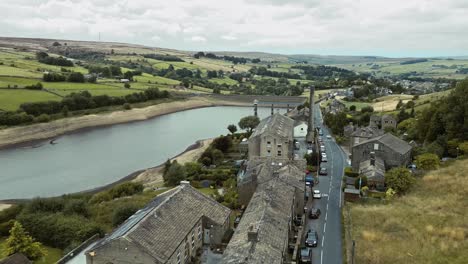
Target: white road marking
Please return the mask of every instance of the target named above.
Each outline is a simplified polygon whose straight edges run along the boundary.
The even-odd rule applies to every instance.
[[[325,235],[326,228],[326,224],[327,224],[325,221],[324,228],[323,235],[325,238],[324,234]],[[322,241],[323,243],[324,238]]]
[[[320,263],[322,264],[323,262],[323,250],[321,250],[321,262]]]
[[[328,204],[327,202],[326,210],[328,213]]]
[[[326,212],[325,217],[325,221],[326,223],[327,219],[328,212]]]

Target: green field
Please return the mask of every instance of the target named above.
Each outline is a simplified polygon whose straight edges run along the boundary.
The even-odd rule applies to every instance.
[[[41,259],[34,261],[34,264],[48,264],[57,262],[62,256],[63,253],[62,250],[45,246],[44,247],[44,248],[46,252],[46,256]],[[6,238],[0,238],[0,260],[6,257],[7,257],[5,250],[5,242]]]
[[[39,91],[19,89],[0,89],[0,109],[13,111],[17,110],[22,103],[30,102],[51,101],[59,101],[63,98],[44,91]]]

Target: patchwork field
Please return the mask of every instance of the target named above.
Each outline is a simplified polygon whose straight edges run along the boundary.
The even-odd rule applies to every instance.
[[[468,68],[468,60],[464,59],[430,59],[426,62],[423,62],[411,64],[399,64],[407,59],[380,60],[378,59],[374,61],[351,64],[333,64],[335,66],[359,72],[374,72],[377,76],[389,75],[395,75],[407,73],[415,73],[414,76],[436,78],[444,78],[461,79],[466,78],[466,74],[462,74],[456,73],[457,70],[463,68]]]

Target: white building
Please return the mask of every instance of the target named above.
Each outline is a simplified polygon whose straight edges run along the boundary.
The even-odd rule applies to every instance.
[[[308,126],[306,122],[300,121],[299,122],[295,124],[293,134],[294,138],[305,138],[307,134],[307,132]]]

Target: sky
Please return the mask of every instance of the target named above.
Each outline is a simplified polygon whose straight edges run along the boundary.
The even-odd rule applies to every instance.
[[[196,51],[256,51],[289,54],[354,55],[371,55],[393,57],[449,56],[468,55],[468,0],[305,0],[122,0],[0,0],[0,36],[15,37],[31,37],[82,40],[98,40],[100,35],[102,41],[108,41],[139,44],[157,47]]]

